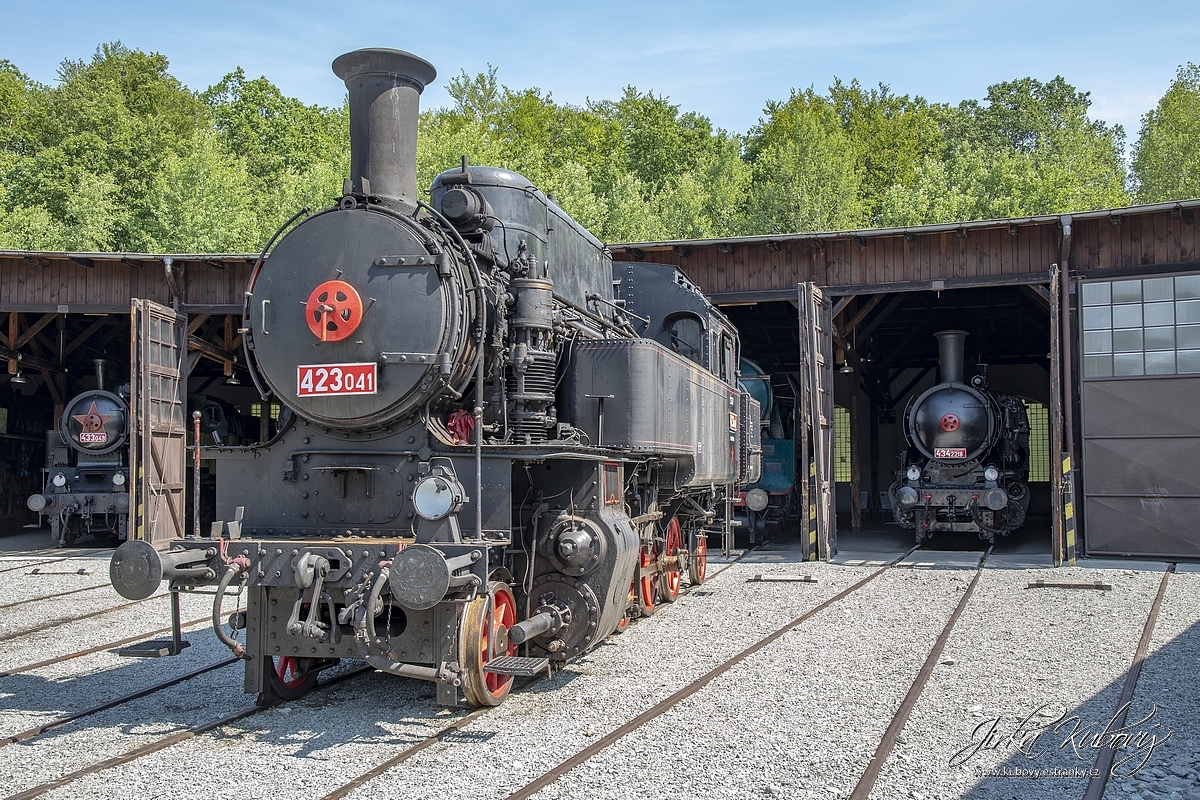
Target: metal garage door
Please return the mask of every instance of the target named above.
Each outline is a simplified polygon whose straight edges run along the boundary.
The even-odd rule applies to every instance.
[[[1200,558],[1200,469],[1200,344],[1200,274],[1122,280],[1082,282],[1082,412],[1085,545],[1089,554]]]

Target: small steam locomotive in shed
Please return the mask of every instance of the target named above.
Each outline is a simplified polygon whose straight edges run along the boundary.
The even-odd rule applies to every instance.
[[[81,392],[65,405],[59,430],[46,431],[46,461],[44,490],[28,497],[26,506],[49,520],[52,540],[57,547],[72,546],[79,537],[90,534],[98,538],[110,538],[122,541],[128,537],[130,500],[128,491],[129,471],[127,462],[129,425],[128,386],[122,386],[116,394],[105,390],[104,361],[96,360],[97,389]]]
[[[912,398],[904,414],[904,434],[908,448],[901,456],[901,464],[889,492],[894,518],[903,527],[914,531],[918,545],[936,531],[974,532],[989,543],[1022,527],[1028,507],[1029,425],[1026,407],[1019,396],[989,390],[985,370],[964,384],[964,331],[948,330],[935,334],[939,343],[940,383]]]
[[[685,574],[693,585],[705,579],[709,535],[727,534],[737,488],[758,478],[758,403],[737,388],[738,337],[730,323],[673,267],[641,263],[613,264],[608,250],[525,178],[508,170],[462,165],[435,178],[428,205],[417,197],[415,156],[419,93],[436,75],[430,64],[403,51],[370,48],[342,55],[332,65],[350,92],[352,171],[339,204],[279,231],[256,266],[245,294],[244,345],[259,392],[290,409],[273,440],[254,447],[205,447],[219,462],[217,516],[207,535],[174,540],[164,553],[137,539],[116,550],[109,570],[114,586],[129,599],[150,596],[166,578],[174,591],[216,586],[212,620],[218,635],[246,664],[245,691],[286,698],[302,695],[339,658],[361,658],[383,672],[435,682],[439,703],[490,706],[502,702],[517,675],[531,675],[585,651],[680,593]],[[238,586],[247,606],[225,620],[224,600]]]

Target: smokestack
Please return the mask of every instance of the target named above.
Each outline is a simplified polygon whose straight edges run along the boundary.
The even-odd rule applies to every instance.
[[[334,60],[332,67],[335,74],[345,82],[349,93],[351,132],[351,185],[355,193],[381,197],[408,210],[416,209],[417,199],[416,174],[416,148],[420,93],[436,76],[436,70],[427,62],[407,52],[383,48],[368,48],[347,53]]]
[[[102,391],[106,390],[106,365],[107,363],[105,359],[95,359],[94,361],[95,375],[98,389]]]
[[[942,383],[963,383],[964,367],[964,343],[968,332],[960,330],[945,330],[934,334],[939,344],[939,357],[940,379]]]

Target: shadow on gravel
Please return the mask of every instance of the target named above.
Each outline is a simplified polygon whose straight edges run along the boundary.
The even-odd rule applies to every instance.
[[[228,651],[217,644],[209,629],[198,629],[185,636],[194,644],[175,657],[162,659],[124,658],[105,668],[82,675],[73,674],[56,678],[48,678],[35,672],[0,676],[0,712],[48,713],[58,716],[77,712],[228,658]],[[212,646],[205,647],[202,639],[213,638]],[[6,727],[2,734],[12,735]],[[236,670],[236,665],[224,669]],[[175,689],[188,686],[186,682]]]
[[[1115,740],[1117,747],[1105,799],[1200,798],[1200,721],[1196,716],[1200,703],[1200,682],[1195,678],[1200,659],[1200,623],[1196,623],[1146,658],[1123,728],[1112,724],[1124,683],[1124,675],[1075,707],[1067,708],[1030,690],[1025,720],[1011,716],[987,720],[982,713],[962,726],[962,763],[947,770],[970,770],[977,783],[961,796],[970,800],[1021,800],[1082,798],[1101,746]],[[1000,767],[985,776],[976,765],[986,760],[971,754],[977,744],[982,752],[990,749],[1011,754]],[[1077,657],[1087,659],[1086,651]]]
[[[35,673],[21,673],[0,677],[0,735],[0,739],[62,716],[89,709],[128,694],[223,660],[228,657],[228,651],[214,646],[208,648],[194,645],[178,656],[166,660],[131,658],[85,675],[68,675],[63,678],[46,678]],[[162,702],[156,708],[170,708],[169,700],[173,692],[187,692],[192,680],[150,696]],[[88,726],[91,718],[86,717],[59,730],[38,736],[38,742]],[[199,681],[210,675],[233,675],[240,689],[242,676],[235,663],[193,679]],[[13,718],[25,714],[37,716],[17,723]],[[116,708],[101,715],[115,714]]]

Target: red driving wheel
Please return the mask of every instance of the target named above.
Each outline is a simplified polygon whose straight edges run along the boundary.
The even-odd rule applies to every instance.
[[[513,676],[487,672],[486,665],[495,658],[516,655],[518,647],[508,638],[508,631],[517,621],[517,605],[510,588],[503,582],[494,581],[490,584],[489,592],[468,603],[460,624],[460,655],[464,663],[463,691],[469,703],[475,706],[497,706],[504,700],[513,685]]]
[[[701,529],[695,533],[695,546],[688,563],[689,579],[692,585],[699,585],[703,583],[706,577],[707,555],[707,534]]]
[[[646,616],[652,615],[657,607],[658,597],[658,575],[653,572],[642,574],[642,572],[653,567],[658,562],[658,548],[656,544],[651,548],[643,545],[639,564],[638,597],[641,613]]]
[[[317,660],[312,658],[300,658],[292,656],[275,656],[269,666],[268,677],[272,694],[284,700],[294,700],[304,695],[316,685],[318,671],[311,668]]]
[[[665,602],[672,602],[679,596],[682,580],[679,558],[679,554],[682,549],[682,537],[681,530],[678,520],[673,517],[667,525],[665,547],[665,556],[660,574],[660,599]]]

